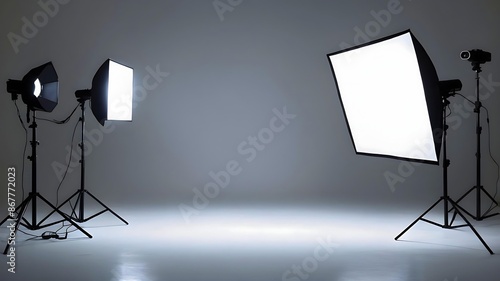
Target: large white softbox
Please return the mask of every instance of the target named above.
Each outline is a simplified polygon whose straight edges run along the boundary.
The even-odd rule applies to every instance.
[[[348,127],[356,153],[362,154],[404,159],[414,161],[438,164],[441,143],[442,129],[442,104],[437,73],[427,53],[411,32],[409,29],[403,32],[351,48],[339,51],[328,55]]]

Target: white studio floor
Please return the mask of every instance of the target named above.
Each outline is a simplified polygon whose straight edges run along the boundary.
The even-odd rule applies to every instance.
[[[113,209],[130,224],[124,224],[108,212],[80,225],[94,236],[91,240],[78,231],[70,233],[67,240],[26,240],[30,237],[19,232],[16,238],[16,274],[8,272],[7,256],[2,257],[0,280],[83,280],[143,281],[158,280],[188,281],[259,280],[298,280],[345,281],[364,280],[368,281],[415,280],[435,281],[500,280],[500,216],[472,223],[496,255],[490,255],[470,228],[445,229],[420,221],[397,241],[393,239],[425,210],[376,210],[367,208],[312,208],[222,208],[207,210],[187,224],[176,208],[131,210]],[[4,224],[0,230],[2,250],[7,240],[8,231]],[[426,217],[441,223],[443,215],[438,211]],[[27,233],[41,233],[45,230]]]

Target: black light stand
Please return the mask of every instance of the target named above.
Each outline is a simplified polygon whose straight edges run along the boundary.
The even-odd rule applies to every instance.
[[[481,198],[483,192],[492,202],[495,206],[499,205],[495,198],[488,193],[481,184],[481,133],[482,129],[480,119],[480,113],[482,105],[479,96],[479,90],[480,80],[479,74],[482,70],[480,64],[486,61],[472,61],[473,70],[476,74],[476,98],[474,111],[477,115],[476,132],[477,141],[476,162],[476,185],[470,189],[461,197],[457,201],[458,204],[461,201],[473,191],[475,190],[476,198],[476,207],[475,214],[471,214],[471,213],[465,210],[464,211],[469,215],[476,220],[480,221],[487,218],[498,215],[500,214],[498,213],[489,214],[494,208],[490,208],[482,214]]]
[[[102,214],[107,211],[111,212],[112,214],[123,222],[128,225],[128,222],[121,217],[103,203],[87,190],[85,188],[85,158],[84,145],[85,135],[84,131],[85,125],[85,102],[90,99],[90,96],[83,91],[77,91],[76,93],[78,102],[80,103],[81,111],[81,115],[80,119],[81,123],[81,142],[79,146],[81,150],[81,157],[80,161],[81,173],[80,189],[79,189],[71,196],[61,204],[58,208],[60,208],[71,200],[75,197],[77,198],[75,205],[71,209],[71,213],[70,217],[77,222],[86,222]],[[84,205],[85,201],[85,194],[89,195],[92,198],[101,205],[105,209],[89,217],[85,218],[85,209]],[[78,207],[78,213],[75,211]]]
[[[452,92],[442,92],[443,102],[443,130],[442,134],[443,148],[443,195],[428,209],[397,236],[394,238],[397,240],[420,220],[445,229],[452,229],[467,226],[471,229],[490,254],[494,254],[492,251],[480,235],[462,213],[463,208],[450,198],[448,194],[448,173],[447,171],[450,161],[447,157],[446,142],[448,127],[446,121],[446,109],[449,104],[448,97],[455,95],[455,90]],[[428,219],[424,218],[425,215],[441,202],[442,200],[444,204],[443,214],[444,216],[444,224],[437,223]],[[457,214],[465,221],[465,224],[453,226],[453,222]],[[454,210],[453,217],[451,223],[449,219],[449,208],[450,204]],[[456,81],[461,84],[459,80],[450,80],[452,81]],[[448,81],[443,81],[442,83]]]
[[[83,233],[89,238],[93,237],[77,224],[67,215],[62,212],[41,195],[37,190],[37,146],[38,144],[36,131],[37,127],[35,110],[32,110],[32,124],[28,127],[32,129],[32,139],[31,143],[32,155],[27,158],[32,162],[32,189],[28,196],[20,205],[16,207],[15,211],[9,214],[5,219],[0,222],[0,226],[9,219],[9,222],[15,222],[15,228],[13,232],[16,233],[20,224],[30,230],[38,230],[62,222],[67,221]],[[41,199],[45,203],[53,210],[44,218],[41,221],[37,222],[37,198]],[[49,223],[42,225],[55,211],[64,218],[58,221]],[[31,222],[24,218],[24,214],[27,208],[31,202]],[[3,254],[7,254],[11,238],[9,238]],[[12,215],[15,213],[19,214],[15,217]],[[30,109],[28,106],[28,119]]]

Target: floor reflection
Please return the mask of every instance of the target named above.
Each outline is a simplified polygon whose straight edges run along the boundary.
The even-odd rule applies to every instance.
[[[150,269],[146,263],[147,259],[141,256],[136,255],[128,253],[122,253],[117,260],[118,263],[116,265],[111,271],[113,276],[111,281],[150,281],[155,280],[149,277]]]
[[[16,274],[10,274],[5,267],[0,273],[0,280],[110,280],[115,281],[152,280],[215,280],[219,281],[230,280],[247,281],[266,280],[377,281],[396,280],[401,281],[424,280],[496,280],[489,277],[500,275],[500,238],[500,217],[474,223],[475,227],[497,255],[490,255],[469,229],[443,229],[420,221],[398,241],[393,240],[422,210],[398,212],[393,210],[361,211],[363,208],[303,208],[276,208],[262,209],[222,208],[209,210],[190,224],[185,223],[176,209],[120,210],[120,214],[129,221],[131,225],[124,225],[114,217],[103,215],[82,225],[95,238],[89,239],[76,232],[70,233],[68,240],[25,240],[30,237],[19,233],[16,255],[18,263]],[[7,230],[3,227],[0,231],[0,242],[6,243]],[[439,220],[440,212],[434,216]]]

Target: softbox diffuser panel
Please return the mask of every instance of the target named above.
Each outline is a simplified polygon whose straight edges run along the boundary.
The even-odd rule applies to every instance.
[[[133,93],[133,69],[127,66],[118,63],[108,59],[101,66],[96,73],[92,81],[91,98],[91,108],[94,115],[100,124],[103,126],[106,120],[121,121],[132,121]]]
[[[328,55],[349,130],[356,153],[370,155],[404,159],[421,162],[438,164],[441,141],[442,124],[441,97],[439,90],[437,73],[429,57],[421,45],[409,30],[391,36]]]

